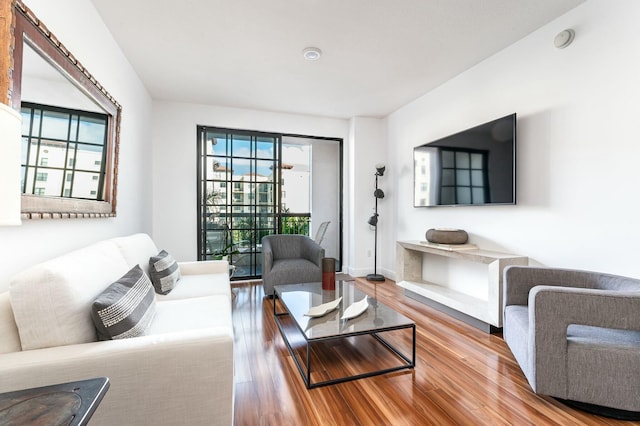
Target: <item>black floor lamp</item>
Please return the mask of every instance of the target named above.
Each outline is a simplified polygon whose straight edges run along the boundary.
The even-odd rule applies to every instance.
[[[385,165],[381,164],[376,164],[375,183],[375,192],[374,190],[375,206],[374,215],[369,218],[368,224],[374,227],[374,274],[368,274],[366,278],[370,281],[385,281],[385,277],[381,274],[377,274],[377,235],[378,211],[378,199],[384,198],[384,192],[378,188],[378,177],[384,175],[385,169]]]

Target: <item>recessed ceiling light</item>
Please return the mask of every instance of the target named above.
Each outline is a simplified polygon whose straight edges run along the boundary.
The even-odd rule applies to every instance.
[[[316,47],[308,47],[303,50],[303,56],[306,60],[313,61],[318,60],[321,56],[322,53],[320,49]]]
[[[575,31],[572,29],[566,29],[555,36],[554,42],[555,48],[562,49],[570,45],[573,41],[575,37]]]

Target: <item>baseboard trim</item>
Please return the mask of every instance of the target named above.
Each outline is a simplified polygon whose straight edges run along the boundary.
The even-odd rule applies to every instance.
[[[444,305],[425,297],[410,290],[404,289],[405,296],[418,301],[431,307],[447,314],[459,320],[480,330],[490,334],[498,333],[502,331],[502,329],[489,324],[463,313]]]

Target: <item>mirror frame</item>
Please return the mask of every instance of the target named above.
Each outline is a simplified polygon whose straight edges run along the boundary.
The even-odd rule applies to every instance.
[[[19,112],[21,108],[22,59],[24,42],[30,46],[74,85],[103,109],[109,117],[107,129],[107,157],[104,196],[104,201],[22,194],[21,205],[22,219],[116,217],[117,180],[120,127],[122,107],[86,69],[73,55],[20,0],[13,0],[10,13],[12,17],[8,35],[4,28],[0,28],[3,33],[0,37],[0,54],[7,60],[8,66],[4,66],[1,58],[0,63],[2,75],[0,79],[0,89],[7,97],[1,100]],[[5,36],[9,43],[8,52],[2,52],[6,48]]]

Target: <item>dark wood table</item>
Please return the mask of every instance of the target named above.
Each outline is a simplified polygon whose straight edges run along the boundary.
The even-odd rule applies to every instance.
[[[77,426],[86,425],[100,403],[110,386],[108,378],[103,377],[36,388],[0,393],[0,425],[5,426],[21,425],[44,426]]]

